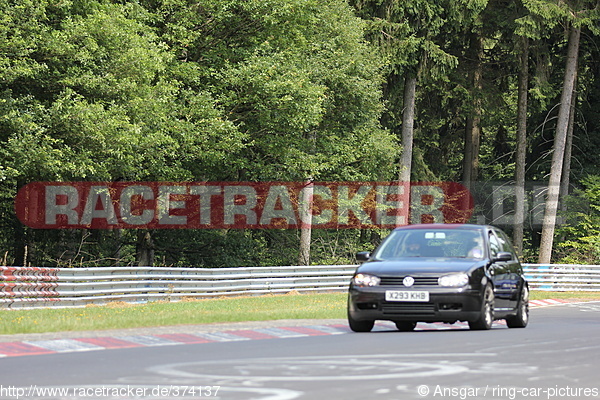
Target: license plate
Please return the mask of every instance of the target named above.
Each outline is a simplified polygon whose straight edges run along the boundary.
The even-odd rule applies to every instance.
[[[391,291],[387,290],[385,294],[386,301],[409,302],[429,302],[429,292],[425,291]]]

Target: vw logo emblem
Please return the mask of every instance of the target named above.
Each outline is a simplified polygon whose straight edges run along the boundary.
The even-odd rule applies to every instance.
[[[404,286],[409,287],[413,286],[414,282],[414,278],[410,276],[408,276],[404,278],[403,281]]]

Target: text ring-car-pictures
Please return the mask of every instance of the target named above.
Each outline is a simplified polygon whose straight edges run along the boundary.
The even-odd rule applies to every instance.
[[[529,317],[529,289],[518,258],[506,234],[495,226],[469,225],[424,224],[407,226],[395,229],[378,247],[373,253],[363,252],[357,253],[357,260],[363,262],[357,269],[350,283],[348,302],[348,320],[351,329],[356,332],[368,332],[372,329],[376,320],[392,320],[400,331],[413,330],[418,322],[434,322],[453,323],[465,320],[473,330],[489,330],[494,320],[505,319],[509,328],[521,328],[527,326]]]

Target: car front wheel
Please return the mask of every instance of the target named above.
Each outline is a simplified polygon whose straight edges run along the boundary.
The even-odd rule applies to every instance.
[[[348,316],[348,322],[351,330],[355,332],[369,332],[373,329],[375,321],[372,320],[360,321],[353,319],[349,313]]]
[[[400,331],[404,332],[413,331],[415,328],[417,323],[416,322],[408,321],[395,321],[395,324],[399,332]]]
[[[475,330],[487,330],[491,329],[494,319],[494,292],[491,286],[489,285],[485,288],[482,300],[481,311],[480,315],[478,319],[474,321],[469,321],[469,325],[470,329]]]
[[[506,323],[509,328],[523,328],[527,326],[529,318],[529,291],[526,285],[523,285],[521,296],[519,302],[517,314],[513,316],[506,318]]]

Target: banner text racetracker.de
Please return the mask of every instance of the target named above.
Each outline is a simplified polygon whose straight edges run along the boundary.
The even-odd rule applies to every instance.
[[[15,211],[20,221],[29,227],[41,229],[113,229],[118,228],[185,229],[286,229],[306,227],[317,228],[389,228],[410,223],[466,223],[472,215],[473,200],[468,190],[460,184],[452,182],[251,182],[32,182],[20,189],[15,200]]]

